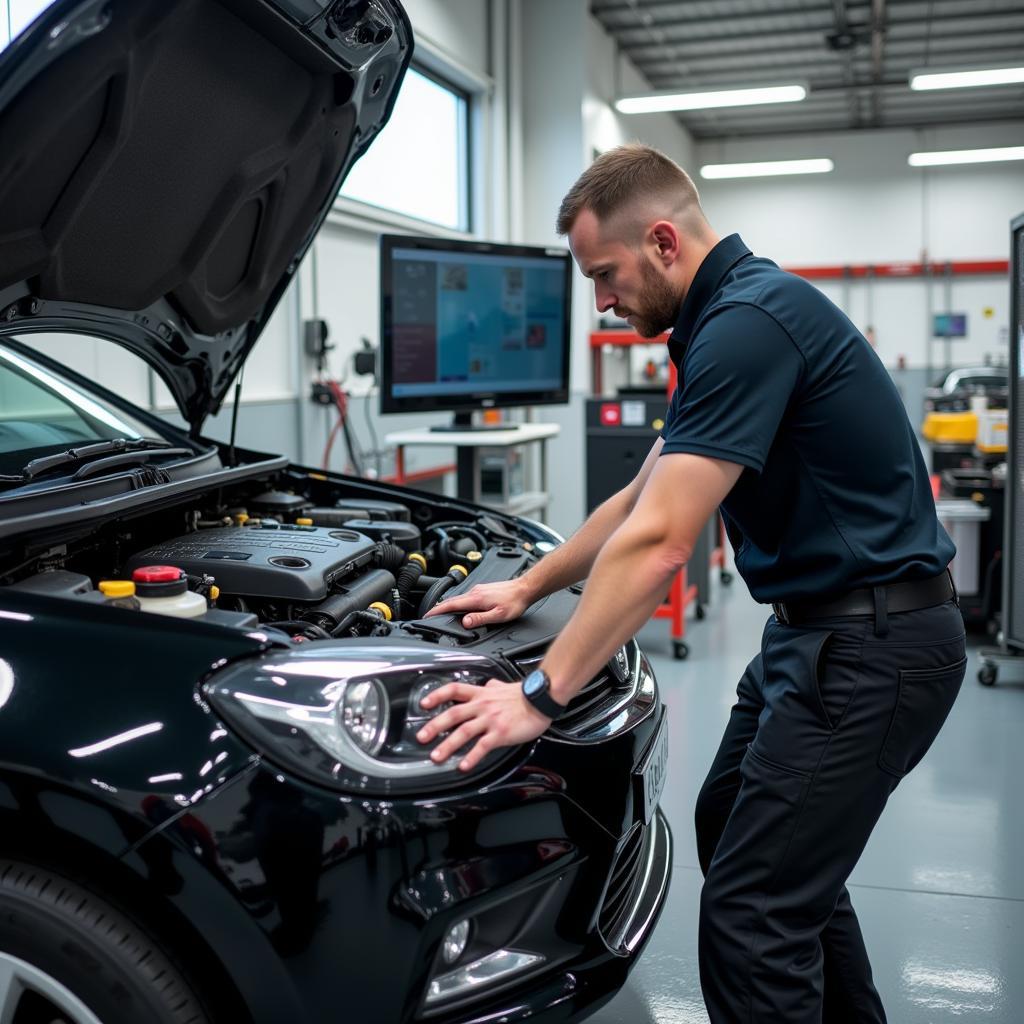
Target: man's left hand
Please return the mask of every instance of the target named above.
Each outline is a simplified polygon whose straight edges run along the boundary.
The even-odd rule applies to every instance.
[[[438,764],[442,763],[475,738],[475,743],[459,763],[459,770],[469,772],[493,749],[526,743],[540,736],[549,727],[551,720],[536,709],[525,699],[520,682],[511,683],[492,678],[483,687],[464,683],[447,684],[428,694],[421,702],[425,710],[450,702],[455,702],[453,706],[429,721],[416,735],[419,742],[426,744],[443,732],[451,732],[431,753],[431,759]]]

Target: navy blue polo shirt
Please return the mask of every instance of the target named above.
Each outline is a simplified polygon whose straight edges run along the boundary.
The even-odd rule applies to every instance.
[[[837,595],[856,588],[931,577],[943,571],[956,552],[952,541],[938,522],[925,464],[898,392],[874,351],[848,318],[817,289],[768,260],[753,256],[737,234],[721,240],[704,259],[686,296],[668,346],[680,374],[664,425],[662,454],[688,452],[728,461],[746,467],[721,507],[740,572],[756,600],[768,602]]]

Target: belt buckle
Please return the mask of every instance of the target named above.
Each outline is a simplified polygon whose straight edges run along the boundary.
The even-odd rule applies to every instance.
[[[781,624],[788,625],[789,623],[789,617],[786,611],[785,604],[780,602],[777,603],[773,602],[772,607],[774,613],[777,619]]]

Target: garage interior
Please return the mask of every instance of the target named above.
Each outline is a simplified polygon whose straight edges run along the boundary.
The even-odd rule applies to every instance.
[[[282,453],[302,466],[404,484],[437,495],[464,497],[543,521],[566,538],[638,469],[658,432],[674,380],[663,338],[646,343],[612,314],[595,311],[593,284],[573,268],[568,395],[555,403],[475,410],[474,421],[522,430],[530,439],[471,451],[434,432],[468,407],[381,412],[381,235],[565,248],[553,225],[562,195],[596,156],[635,139],[661,149],[694,177],[707,217],[722,237],[736,231],[753,251],[808,280],[851,318],[891,374],[932,474],[940,518],[960,549],[953,569],[969,627],[967,677],[948,721],[925,760],[895,791],[849,882],[883,1001],[895,1024],[1017,1023],[1024,1019],[1024,814],[1017,771],[1024,774],[1024,639],[1010,613],[1024,604],[1024,565],[1014,561],[1024,519],[1004,484],[1014,476],[1015,368],[1024,344],[1024,247],[1013,261],[1010,224],[1024,213],[1024,4],[1012,0],[403,0],[417,44],[390,124],[350,175],[246,365],[242,382],[204,426],[204,436],[226,443],[235,427],[249,449]],[[669,709],[669,773],[661,801],[675,838],[671,889],[651,942],[622,990],[591,1018],[596,1024],[707,1024],[698,973],[697,921],[702,880],[692,827],[694,802],[770,610],[751,599],[717,520],[706,530],[692,565],[639,636]],[[165,382],[138,356],[102,341],[53,332],[34,339],[39,350],[181,427],[186,425]],[[798,101],[628,113],[629,99],[783,86],[805,90]],[[1005,82],[967,87],[910,87],[916,74],[1015,68]],[[48,5],[42,0],[0,0],[0,46],[5,46]],[[815,161],[814,174],[774,169],[729,173],[734,165]]]

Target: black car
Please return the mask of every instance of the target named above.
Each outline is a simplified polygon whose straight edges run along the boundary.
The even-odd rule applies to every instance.
[[[387,119],[413,47],[409,20],[394,0],[61,0],[0,56],[0,717],[0,1019],[6,1024],[131,1024],[574,1020],[614,994],[650,934],[667,893],[671,835],[657,807],[667,754],[664,710],[649,663],[634,642],[623,648],[536,744],[492,753],[471,776],[431,762],[413,736],[425,716],[420,697],[446,680],[518,679],[537,662],[578,603],[578,587],[552,594],[515,623],[469,631],[453,616],[424,616],[442,593],[520,574],[560,541],[546,527],[469,504],[316,470],[202,436],[328,211],[344,175]],[[104,337],[141,355],[167,382],[189,427],[180,430],[36,351],[39,331]]]

